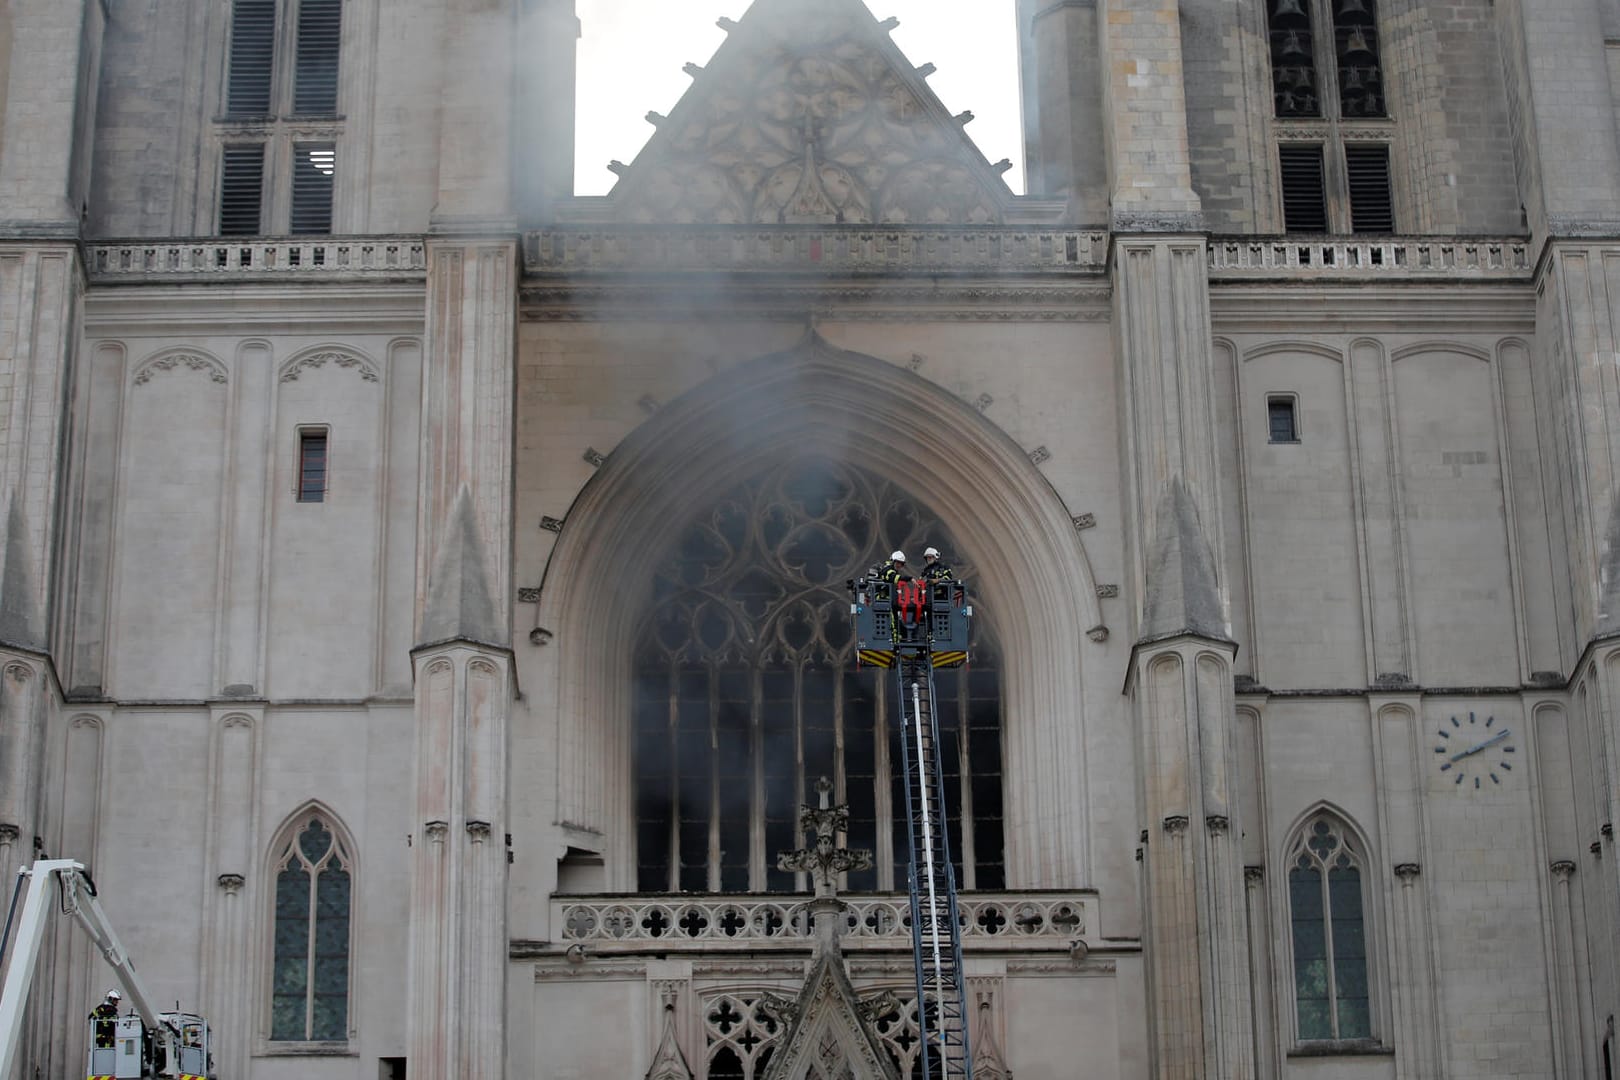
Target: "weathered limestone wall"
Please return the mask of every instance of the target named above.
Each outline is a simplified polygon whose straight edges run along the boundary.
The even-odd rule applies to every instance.
[[[88,307],[78,397],[86,419],[76,436],[76,467],[71,495],[80,527],[67,557],[73,602],[62,680],[72,693],[121,700],[239,698],[361,698],[406,692],[415,577],[415,491],[419,449],[420,286],[260,307],[194,309],[181,291],[164,304],[148,292],[132,311],[127,293],[111,293]],[[298,432],[303,426],[328,428],[329,486],[326,502],[296,502]]]

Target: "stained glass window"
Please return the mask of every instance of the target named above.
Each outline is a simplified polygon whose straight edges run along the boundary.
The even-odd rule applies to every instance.
[[[273,1041],[340,1041],[348,1038],[351,884],[350,861],[331,829],[316,815],[305,820],[276,862],[271,1037]]]
[[[1297,1028],[1299,1041],[1370,1039],[1372,1034],[1362,859],[1350,842],[1348,831],[1335,819],[1324,814],[1307,823],[1291,856],[1288,880],[1292,932]]]
[[[656,572],[653,601],[635,649],[636,836],[638,889],[647,892],[799,891],[807,884],[776,866],[776,853],[800,846],[794,820],[822,775],[834,780],[836,799],[850,806],[849,846],[873,849],[877,865],[849,876],[848,888],[858,891],[904,889],[907,854],[900,746],[893,734],[894,688],[881,670],[857,670],[846,584],[893,551],[940,547],[960,578],[973,582],[973,570],[936,517],[893,482],[839,462],[807,457],[769,470],[718,498],[679,530]],[[964,889],[1004,887],[1000,682],[994,644],[981,616],[970,667],[937,673],[938,713],[956,869]]]

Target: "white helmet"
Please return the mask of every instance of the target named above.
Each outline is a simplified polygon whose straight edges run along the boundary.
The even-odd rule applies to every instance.
[[[938,558],[940,555],[939,549],[933,547],[929,547],[924,551],[925,558]]]
[[[121,993],[118,989],[114,988],[108,991],[105,996],[106,999],[117,1001],[122,999]]]
[[[896,550],[890,554],[890,561],[895,562],[903,563],[907,561],[904,552],[899,550]]]

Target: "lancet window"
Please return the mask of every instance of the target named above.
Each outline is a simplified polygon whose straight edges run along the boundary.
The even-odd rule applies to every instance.
[[[347,851],[333,829],[318,813],[302,816],[283,845],[274,865],[274,929],[270,1037],[272,1041],[330,1042],[348,1039],[352,893],[352,864]]]
[[[776,853],[797,847],[794,827],[799,806],[812,800],[818,777],[833,779],[836,801],[850,805],[849,846],[875,850],[875,867],[849,875],[848,890],[903,890],[908,856],[900,743],[895,735],[893,673],[857,669],[846,584],[896,548],[916,552],[937,545],[966,581],[974,571],[935,517],[893,482],[830,459],[803,459],[771,468],[711,503],[676,535],[656,573],[653,601],[635,648],[635,773],[638,888],[646,892],[799,891],[807,884],[776,866]],[[938,712],[957,877],[965,889],[1003,887],[1001,706],[994,642],[981,616],[970,667],[937,673]]]
[[[1305,823],[1290,853],[1288,881],[1297,1029],[1297,1039],[1302,1042],[1365,1040],[1373,1036],[1368,954],[1365,860],[1344,822],[1325,812]]]

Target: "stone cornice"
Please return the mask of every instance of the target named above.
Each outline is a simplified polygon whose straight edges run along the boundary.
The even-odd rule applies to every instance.
[[[1016,278],[908,284],[903,280],[776,281],[732,278],[720,279],[687,280],[568,283],[531,283],[522,289],[520,317],[525,322],[573,322],[713,319],[738,315],[780,321],[803,322],[809,315],[824,314],[855,321],[909,321],[1104,322],[1110,318],[1110,293],[1105,284],[1049,284]]]
[[[561,274],[571,279],[602,274],[715,274],[851,276],[1027,275],[1037,277],[1100,277],[1106,270],[1108,233],[1094,229],[1010,225],[974,227],[790,225],[742,226],[658,226],[602,225],[552,227],[527,233],[523,244],[525,272],[532,279]]]
[[[1479,331],[1508,334],[1532,334],[1536,328],[1535,292],[1528,280],[1521,282],[1479,282],[1462,285],[1431,279],[1420,282],[1379,281],[1360,284],[1324,281],[1224,283],[1214,278],[1210,290],[1211,318],[1216,335],[1235,333],[1341,332],[1374,333],[1422,328],[1426,333]]]

